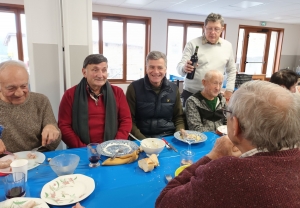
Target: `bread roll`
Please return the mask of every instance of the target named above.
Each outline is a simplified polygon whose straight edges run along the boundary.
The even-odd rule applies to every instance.
[[[144,172],[148,172],[153,170],[154,169],[154,165],[155,165],[153,161],[152,160],[148,158],[144,158],[144,159],[138,161],[138,165],[142,170],[143,168]]]
[[[159,162],[156,154],[153,154],[149,157],[154,164],[154,168],[155,167],[159,166]]]
[[[0,162],[0,169],[4,169],[10,167],[10,165],[12,162],[12,160],[8,159],[9,160],[1,161]]]

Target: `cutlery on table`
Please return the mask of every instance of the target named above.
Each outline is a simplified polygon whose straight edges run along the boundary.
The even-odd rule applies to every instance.
[[[171,148],[176,152],[178,152],[178,150],[172,145],[163,138],[162,139],[166,144],[167,145]]]
[[[115,153],[111,158],[112,160],[116,157],[118,153],[122,153],[123,151],[123,149],[118,149]]]
[[[35,152],[41,148],[45,146],[42,145],[38,147],[31,150],[31,152]]]
[[[172,180],[172,176],[169,174],[165,174],[165,178],[167,183],[171,181]]]
[[[129,134],[130,136],[141,144],[141,141],[134,136],[130,133]],[[144,143],[142,144],[146,147],[148,146]]]
[[[142,142],[130,133],[128,134],[134,139],[140,143]]]
[[[0,158],[4,157],[5,156],[10,155],[14,156],[14,154],[8,151],[3,152],[1,155],[0,153]]]

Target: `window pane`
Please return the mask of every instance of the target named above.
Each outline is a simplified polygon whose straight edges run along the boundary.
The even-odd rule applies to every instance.
[[[276,32],[272,31],[271,36],[269,52],[268,59],[267,69],[266,73],[266,77],[271,77],[271,76],[273,72],[274,62],[276,50],[277,42],[278,32]]]
[[[187,37],[186,42],[187,42],[202,35],[202,28],[200,27],[187,27]]]
[[[171,77],[169,76],[172,75],[179,76],[181,77],[182,76],[178,74],[176,69],[177,65],[180,61],[182,56],[183,38],[183,33],[184,29],[183,26],[168,26],[168,34],[167,53],[167,78]]]
[[[240,70],[241,63],[240,63],[242,55],[242,51],[244,39],[244,29],[240,29],[239,32],[238,42],[237,55],[236,61],[237,65],[237,67],[238,73]]]
[[[266,39],[266,34],[256,33],[249,33],[249,37],[248,44],[246,61],[250,63],[248,63],[246,65],[245,72],[248,74],[260,74],[262,73],[262,69],[264,58],[265,47]],[[255,63],[251,63],[252,62],[257,62]]]
[[[98,20],[92,20],[92,33],[93,49],[93,54],[98,54],[99,52],[99,24]]]
[[[8,60],[18,60],[18,51],[16,35],[16,27],[15,14],[13,13],[4,12],[0,12],[0,62],[2,62]]]
[[[111,79],[122,79],[123,77],[123,23],[121,22],[107,21],[103,21],[103,53],[106,58],[107,56],[108,62],[109,75],[108,78]]]
[[[30,73],[29,66],[28,48],[27,43],[27,38],[26,23],[25,14],[21,14],[20,16],[21,20],[21,25],[22,39],[23,55],[24,62],[27,66],[29,71],[27,72]]]
[[[145,24],[133,23],[127,23],[127,80],[136,80],[141,78],[144,77],[145,55]]]

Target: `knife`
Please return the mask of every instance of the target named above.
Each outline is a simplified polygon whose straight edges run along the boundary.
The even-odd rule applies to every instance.
[[[163,141],[176,152],[177,152],[179,151],[168,142],[163,138],[162,139]]]

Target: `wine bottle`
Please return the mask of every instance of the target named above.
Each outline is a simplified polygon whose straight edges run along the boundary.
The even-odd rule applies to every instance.
[[[186,78],[189,79],[193,79],[194,77],[195,72],[197,65],[198,61],[198,57],[197,54],[199,46],[196,46],[194,54],[192,55],[190,61],[191,61],[194,68],[194,70],[186,75]]]

